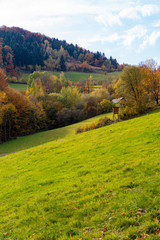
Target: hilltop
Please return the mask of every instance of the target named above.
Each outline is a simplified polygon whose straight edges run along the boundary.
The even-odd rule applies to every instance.
[[[14,154],[0,158],[0,167],[1,171],[0,178],[1,185],[0,200],[0,210],[1,214],[0,223],[0,239],[6,239],[98,239],[123,239],[127,240],[136,239],[159,239],[160,231],[160,213],[159,209],[160,199],[160,188],[159,184],[160,178],[160,162],[159,158],[160,154],[159,142],[160,134],[160,111],[159,110],[143,116],[88,132],[76,135],[69,138],[55,141]]]
[[[64,71],[99,72],[110,72],[115,71],[122,70],[123,66],[120,66],[116,60],[111,57],[107,58],[104,53],[98,52],[94,53],[88,50],[82,48],[77,45],[69,44],[64,40],[60,40],[56,38],[51,38],[46,36],[39,33],[33,33],[29,31],[16,27],[9,28],[3,25],[0,29],[0,67],[5,69],[7,73],[13,76],[17,76],[19,73],[19,71],[23,71],[30,72],[37,70]]]

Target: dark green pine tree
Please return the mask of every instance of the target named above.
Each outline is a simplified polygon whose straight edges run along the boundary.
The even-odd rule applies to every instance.
[[[60,65],[61,71],[66,71],[66,67],[65,60],[63,56],[64,55],[61,55],[60,60]]]

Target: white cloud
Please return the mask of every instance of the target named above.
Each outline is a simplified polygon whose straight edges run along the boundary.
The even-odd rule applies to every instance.
[[[110,43],[117,41],[121,39],[121,38],[117,33],[113,33],[115,34],[112,34],[108,36],[106,36],[96,35],[91,38],[89,38],[81,39],[77,40],[78,44],[83,47],[90,46],[91,43],[99,42],[103,43],[108,42],[112,42]]]
[[[106,26],[121,25],[123,24],[122,20],[126,19],[137,20],[141,19],[143,17],[148,17],[159,12],[159,10],[160,10],[158,6],[153,4],[137,5],[134,3],[128,1],[125,7],[124,6],[123,4],[121,7],[121,3],[117,4],[120,7],[114,9],[113,7],[105,5],[106,6],[99,6],[99,9],[97,10],[98,14],[95,18],[97,22],[102,24]]]
[[[137,39],[141,39],[142,38],[146,35],[147,31],[147,29],[142,25],[138,25],[136,26],[135,26],[132,28],[126,31],[125,32],[124,36],[123,37],[123,42],[122,42],[124,46],[131,46],[131,45],[133,42],[134,41]]]
[[[154,46],[156,42],[160,37],[160,31],[154,31],[149,35],[147,35],[144,39],[143,43],[142,43],[140,47],[143,51],[147,46]]]
[[[125,50],[132,50],[132,46],[137,44],[137,48],[134,52],[135,56],[140,45],[138,45],[141,41],[140,47],[141,51],[148,47],[146,55],[152,53],[149,50],[149,46],[154,46],[160,37],[160,32],[158,28],[160,25],[160,19],[157,13],[160,13],[160,1],[156,0],[95,0],[44,0],[13,0],[15,1],[7,0],[0,0],[1,6],[0,25],[15,26],[21,27],[36,32],[40,32],[49,36],[67,40],[67,41],[76,43],[86,48],[90,47],[96,51],[99,50],[99,47],[107,49],[110,47],[111,51],[116,51],[115,46],[118,52],[128,52]]]
[[[154,14],[158,13],[160,9],[159,8],[157,5],[156,5],[149,4],[145,5],[139,8],[139,10],[143,17],[150,16],[153,14]]]
[[[156,5],[146,4],[148,5],[144,5],[140,6],[139,5],[132,7],[126,8],[122,10],[121,10],[119,14],[120,18],[126,18],[135,20],[136,19],[140,19],[142,17],[148,17],[159,12],[159,7]]]
[[[0,21],[6,20],[11,17],[14,21],[13,17],[22,21],[31,17],[34,18],[40,17],[57,16],[71,15],[73,16],[79,14],[91,14],[96,12],[96,10],[94,6],[90,6],[87,2],[84,6],[80,1],[68,0],[45,0],[47,1],[39,0],[30,0],[26,1],[22,0],[16,0],[12,1],[8,0],[1,0],[1,10]]]
[[[132,28],[126,31],[125,31],[121,34],[115,33],[111,34],[107,34],[107,36],[103,36],[99,34],[92,37],[93,38],[89,38],[81,39],[77,40],[78,44],[84,47],[88,46],[92,43],[96,42],[100,42],[104,44],[104,43],[108,42],[112,43],[114,42],[118,42],[118,45],[122,45],[126,47],[130,47],[134,41],[135,41],[138,39],[142,39],[142,40],[146,37],[147,31],[147,29],[142,25],[137,25]]]
[[[102,13],[95,17],[96,21],[101,24],[105,25],[106,27],[109,26],[118,25],[122,25],[122,23],[118,15],[110,13],[103,13],[105,12]]]
[[[60,17],[61,16],[57,16],[53,17],[45,17],[34,19],[34,21],[32,21],[32,19],[25,20],[23,23],[23,28],[31,31],[38,32],[45,34],[48,36],[53,37],[57,37],[59,36],[55,36],[55,33],[56,29],[59,29],[59,26],[62,25],[65,27],[68,27],[68,21],[69,23],[68,17],[64,16]],[[16,26],[22,27],[18,24],[18,20]],[[53,33],[52,31],[51,33],[51,29],[54,29]]]
[[[160,20],[157,20],[153,25],[153,27],[160,27]]]
[[[140,17],[136,8],[132,7],[128,7],[130,8],[126,8],[120,11],[119,16],[120,18],[125,19],[123,18],[134,19],[139,19]]]
[[[21,0],[13,0],[15,1],[7,0],[1,0],[1,6],[0,25],[16,25],[25,24],[31,20],[33,25],[36,21],[35,25],[37,25],[39,20],[40,26],[42,22],[42,18],[46,22],[48,21],[43,18],[54,17],[59,17],[64,19],[64,21],[60,23],[62,24],[66,22],[65,16],[70,16],[83,15],[94,16],[96,21],[106,27],[111,27],[115,25],[122,26],[124,19],[138,19],[141,17],[149,16],[159,11],[159,6],[152,4],[145,4],[140,6],[135,3],[138,1],[133,2],[126,0],[102,0],[98,1],[70,0],[44,0],[27,0],[29,1]]]

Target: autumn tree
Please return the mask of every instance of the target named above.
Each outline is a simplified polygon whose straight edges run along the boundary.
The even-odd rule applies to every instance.
[[[56,64],[55,63],[55,58],[54,60],[52,56],[49,56],[47,60],[44,61],[44,63],[48,70],[53,71],[51,70],[55,69]]]
[[[63,106],[57,99],[57,97],[56,97],[52,94],[46,94],[42,96],[38,96],[38,101],[42,103],[43,108],[46,114],[46,121],[48,129],[51,129],[57,126],[57,116],[58,112],[62,110]]]
[[[66,64],[67,60],[71,60],[70,59],[68,52],[65,50],[64,49],[62,46],[62,44],[58,53],[58,57],[56,61],[56,65],[55,66],[58,71],[66,71]]]
[[[76,105],[80,101],[81,97],[80,93],[77,88],[67,87],[66,89],[64,86],[60,92],[60,95],[59,95],[58,99],[66,108],[70,108]]]
[[[111,100],[115,97],[115,91],[116,79],[115,81],[112,77],[109,81],[105,81],[102,86],[102,88],[106,89],[109,95],[108,99]]]
[[[5,70],[0,69],[0,90],[2,91],[8,86],[7,77],[4,71]]]
[[[49,93],[54,92],[55,84],[56,80],[57,82],[57,77],[48,72],[44,72],[46,71],[42,72],[34,72],[31,74],[30,74],[28,82],[28,92],[34,95],[34,96],[41,95],[46,94],[44,93]]]
[[[111,101],[104,99],[99,103],[99,109],[100,113],[105,113],[113,111],[112,110],[113,105]]]
[[[134,106],[138,112],[142,112],[143,111],[145,107],[145,102],[146,98],[144,87],[142,81],[142,74],[140,68],[135,66],[127,66],[123,71],[119,81],[117,84],[118,89],[118,94],[119,96],[123,96],[127,99],[128,105],[130,102],[131,106]]]
[[[14,57],[13,51],[12,51],[11,47],[10,47],[6,45],[4,46],[5,60],[6,70],[8,74],[11,74],[9,75],[17,77],[17,73],[16,73],[13,61]]]
[[[78,89],[81,93],[84,92],[85,88],[85,83],[80,80],[76,83],[75,87],[78,88]]]
[[[16,128],[16,124],[17,112],[15,107],[12,103],[8,103],[0,106],[0,142],[4,142],[10,139],[15,137],[17,135]]]
[[[105,59],[105,61],[102,68],[104,71],[109,72],[111,71],[111,65],[112,67],[111,62],[108,58],[106,61]]]
[[[84,110],[86,118],[92,117],[96,115],[97,115],[98,110],[97,106],[97,102],[95,98],[91,97],[89,97],[85,102],[84,106]]]
[[[45,129],[46,128],[45,121],[46,117],[43,109],[40,102],[39,104],[36,100],[35,98],[33,102],[32,100],[28,97],[19,92],[14,89],[8,88],[9,89],[5,90],[8,100],[8,102],[13,104],[17,112],[16,129],[18,135],[26,135],[32,133],[41,129]]]
[[[93,65],[94,63],[94,54],[92,53],[87,52],[84,57],[85,61],[90,65]]]
[[[91,67],[85,60],[83,63],[79,65],[80,70],[84,72],[90,72],[91,71]]]
[[[93,87],[93,76],[91,75],[90,74],[89,78],[86,79],[85,88],[85,92],[89,94],[91,91],[92,93]]]
[[[64,72],[61,72],[59,77],[60,83],[61,81],[62,86],[66,87],[70,86],[71,87],[72,86],[72,82],[66,78]]]
[[[10,139],[15,137],[17,135],[16,128],[16,124],[17,112],[15,106],[11,103],[10,103],[6,93],[4,91],[0,91],[0,142],[4,142]]]
[[[110,98],[110,96],[107,90],[108,89],[103,88],[99,88],[95,90],[90,93],[90,97],[91,96],[95,99],[100,103],[103,99],[109,100]]]
[[[42,85],[41,79],[39,78],[37,78],[33,81],[32,81],[30,86],[28,86],[27,91],[26,90],[27,95],[31,95],[35,97],[39,96],[44,95],[44,89]]]
[[[157,104],[159,104],[160,85],[160,66],[157,70],[157,64],[154,60],[150,59],[145,62],[145,63],[141,68],[142,73],[143,77],[143,83],[146,90],[151,100],[153,99],[156,103]]]

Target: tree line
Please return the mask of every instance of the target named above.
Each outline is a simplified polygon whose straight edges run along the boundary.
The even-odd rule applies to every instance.
[[[7,77],[4,70],[0,68],[0,142],[4,142],[10,139],[44,130],[52,129],[72,124],[103,113],[111,112],[114,105],[112,102],[113,99],[123,97],[124,101],[119,103],[120,109],[120,115],[121,119],[127,119],[137,114],[144,113],[149,110],[153,109],[159,105],[160,97],[160,68],[153,60],[149,60],[139,66],[129,66],[125,67],[119,79],[117,80],[104,82],[100,89],[94,89],[94,84],[92,75],[84,82],[78,81],[74,86],[71,81],[67,80],[63,72],[57,77],[49,72],[45,71],[35,71],[29,75],[28,86],[27,90],[20,92],[8,87]]]
[[[92,76],[89,77],[82,85],[78,83],[76,86],[73,86],[71,81],[67,80],[63,72],[61,73],[59,78],[46,71],[43,72],[37,71],[30,74],[28,82],[28,90],[20,92],[8,87],[7,77],[3,69],[0,69],[0,141],[1,143],[20,136],[34,133],[38,131],[51,129],[64,126],[75,123],[102,113],[111,112],[113,103],[109,100],[113,99],[113,94],[105,87],[97,90],[93,90],[94,84]]]

